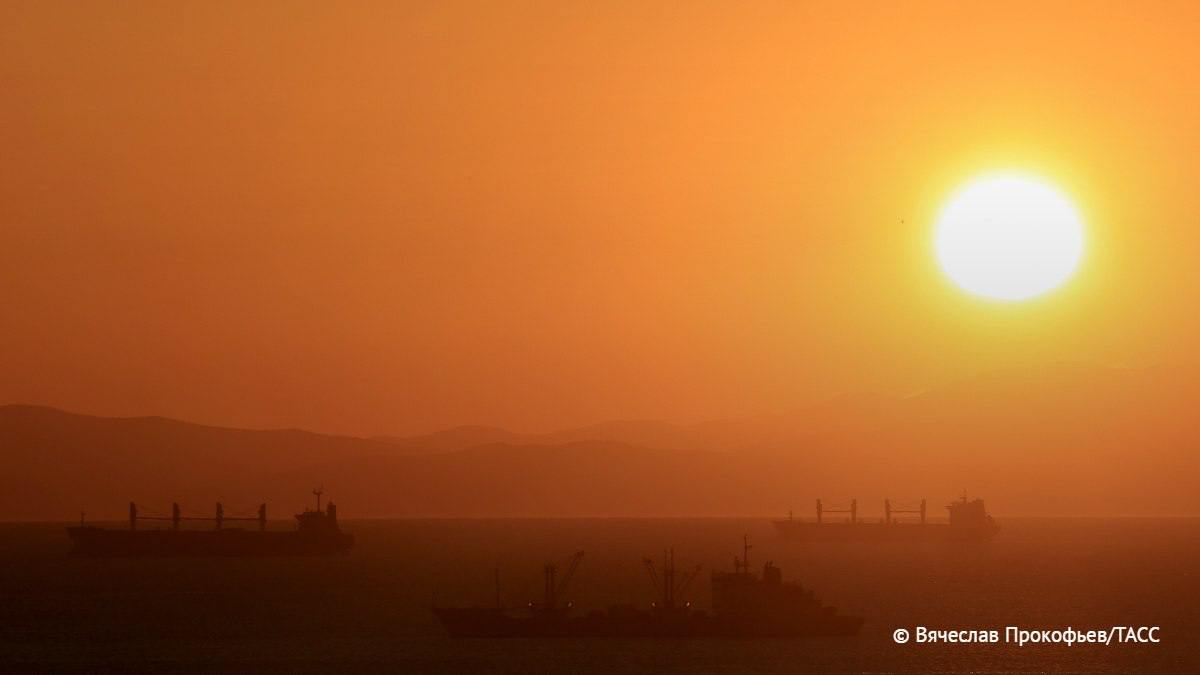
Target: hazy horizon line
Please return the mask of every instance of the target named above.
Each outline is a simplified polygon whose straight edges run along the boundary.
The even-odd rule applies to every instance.
[[[589,427],[616,424],[652,423],[680,427],[784,415],[838,400],[877,397],[899,401],[910,400],[952,385],[991,375],[1027,371],[1031,368],[1055,370],[1066,367],[1117,372],[1146,371],[1166,369],[1200,368],[1200,363],[1158,362],[1139,365],[1121,364],[1108,364],[1079,360],[1056,360],[1040,364],[984,369],[944,380],[940,385],[931,385],[916,389],[909,389],[905,394],[890,393],[876,389],[848,390],[796,403],[785,409],[758,412],[742,416],[702,416],[683,421],[661,417],[632,416],[599,418],[594,421],[533,430],[502,424],[467,422],[428,427],[421,431],[375,433],[328,431],[311,427],[243,425],[235,422],[197,421],[189,417],[158,413],[130,414],[106,414],[87,412],[53,403],[8,402],[0,404],[0,408],[15,407],[40,408],[78,416],[118,420],[143,420],[158,419],[208,428],[264,432],[299,432],[325,436],[353,438],[367,440],[403,439],[434,435],[455,430],[476,428],[502,431],[518,435],[539,436],[585,429]]]

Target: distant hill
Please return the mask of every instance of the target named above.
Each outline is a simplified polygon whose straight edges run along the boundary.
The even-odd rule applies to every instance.
[[[405,453],[418,454],[439,454],[491,443],[520,442],[527,439],[537,439],[532,435],[524,435],[494,427],[471,425],[465,425],[425,435],[408,437],[388,436],[378,436],[371,439],[388,444],[394,449]]]
[[[759,499],[749,492],[738,498],[737,491],[755,480],[751,472],[741,471],[731,457],[704,451],[652,449],[605,441],[581,441],[563,444],[522,445],[492,444],[431,456],[377,455],[290,470],[270,477],[271,483],[298,491],[320,479],[359,500],[359,506],[369,512],[392,516],[420,516],[533,517],[667,515],[726,515],[730,513],[764,512]]]
[[[522,434],[495,427],[477,426],[461,426],[431,434],[411,437],[381,436],[374,439],[390,443],[398,449],[415,454],[429,454],[449,452],[487,444],[534,445],[552,445],[585,441],[610,441],[650,447],[681,449],[692,449],[703,446],[702,439],[697,439],[694,428],[657,421],[613,421],[578,428],[539,434]]]
[[[986,497],[997,514],[1200,515],[1200,418],[1193,412],[1200,397],[1200,379],[1194,371],[1171,369],[1105,369],[1064,365],[1042,370],[991,373],[907,398],[872,396],[842,397],[789,414],[681,425],[653,422],[615,422],[545,434],[521,434],[488,427],[461,427],[418,437],[365,439],[292,430],[250,431],[203,426],[159,418],[101,419],[33,406],[0,406],[0,447],[6,466],[0,498],[3,519],[71,519],[83,508],[97,516],[120,517],[129,499],[166,508],[173,499],[207,512],[217,497],[234,506],[269,501],[277,517],[303,506],[313,485],[324,484],[349,516],[782,515],[791,507],[807,516],[816,497],[831,501],[858,496],[864,515],[877,515],[883,497],[911,501],[927,495],[936,504],[966,490]]]
[[[46,407],[10,405],[0,407],[0,446],[5,468],[0,481],[0,518],[7,520],[57,518],[70,518],[82,510],[111,515],[120,512],[129,499],[168,506],[173,499],[200,500],[206,510],[232,480],[278,472],[284,467],[309,465],[348,457],[395,451],[388,443],[295,430],[255,431],[204,426],[159,417],[107,418],[69,413]],[[241,494],[237,498],[254,499],[254,494]]]

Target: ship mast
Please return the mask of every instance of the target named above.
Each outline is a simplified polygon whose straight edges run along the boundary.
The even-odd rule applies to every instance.
[[[131,530],[137,530],[138,521],[170,521],[171,531],[180,531],[183,521],[205,521],[215,523],[215,529],[220,530],[228,521],[258,521],[260,530],[266,530],[266,519],[267,507],[265,503],[259,505],[257,515],[252,517],[240,515],[226,516],[224,505],[220,502],[216,503],[214,517],[199,516],[183,516],[183,509],[178,502],[172,502],[171,516],[161,515],[143,515],[140,508],[136,503],[130,502],[129,507],[129,526]],[[155,510],[150,513],[160,513]]]
[[[890,499],[884,499],[885,517],[885,524],[893,524],[893,515],[898,514],[919,514],[920,518],[920,522],[923,526],[926,522],[926,512],[927,500],[923,497],[920,502],[919,508],[894,508],[891,503]]]
[[[858,523],[857,514],[857,499],[851,498],[849,508],[840,508],[832,509],[824,506],[821,499],[817,499],[816,506],[817,523],[820,524],[823,522],[823,514],[830,513],[848,513],[850,516],[849,524],[854,525]]]
[[[673,609],[676,605],[676,599],[685,592],[701,569],[700,564],[677,576],[675,562],[674,547],[664,551],[663,564],[661,574],[651,558],[644,558],[643,562],[654,585],[662,594],[662,606],[666,609]]]

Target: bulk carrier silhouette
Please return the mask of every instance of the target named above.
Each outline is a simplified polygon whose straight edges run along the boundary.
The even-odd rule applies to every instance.
[[[500,605],[498,590],[495,608],[432,608],[451,638],[576,638],[583,637],[670,638],[715,638],[849,636],[859,633],[863,618],[841,614],[835,608],[823,605],[813,592],[794,582],[783,582],[781,570],[769,562],[763,565],[761,576],[752,572],[746,558],[750,545],[744,542],[743,557],[734,559],[734,571],[711,573],[712,612],[696,609],[680,599],[700,571],[699,566],[681,573],[675,568],[673,551],[666,553],[661,568],[649,559],[643,560],[661,597],[646,610],[630,605],[619,605],[578,616],[572,614],[573,604],[560,601],[584,554],[576,552],[562,580],[556,580],[557,566],[548,563],[544,568],[544,599],[519,610],[511,610]]]
[[[982,542],[991,540],[999,531],[999,526],[987,512],[982,499],[967,500],[965,493],[960,499],[946,506],[949,514],[948,523],[927,523],[926,512],[927,501],[923,498],[917,508],[895,508],[890,500],[884,500],[885,518],[880,521],[865,521],[859,518],[857,500],[851,500],[847,508],[827,508],[819,498],[816,503],[816,521],[795,520],[790,513],[788,519],[772,521],[778,532],[783,538],[816,542],[849,541],[936,542]],[[848,518],[838,521],[829,521],[825,516],[830,513],[848,514]],[[919,520],[913,522],[896,518],[898,514],[919,515]]]
[[[336,504],[330,502],[321,510],[321,490],[314,490],[318,508],[296,514],[296,529],[289,531],[267,531],[267,504],[261,504],[255,517],[235,517],[226,515],[222,504],[217,503],[215,517],[184,517],[178,503],[172,505],[172,516],[141,515],[135,502],[129,504],[129,529],[106,529],[84,524],[66,529],[73,544],[71,556],[81,557],[280,556],[313,556],[347,554],[355,541],[352,535],[342,532],[338,524]],[[191,530],[182,528],[183,521],[204,521],[216,524],[212,530]],[[254,531],[225,525],[231,521],[254,521],[259,525]],[[138,524],[146,521],[170,522],[170,528],[140,529]]]

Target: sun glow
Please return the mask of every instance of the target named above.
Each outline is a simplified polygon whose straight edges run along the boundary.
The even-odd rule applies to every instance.
[[[935,244],[937,258],[943,270],[958,286],[972,294],[1001,301],[1017,301],[1035,297],[1058,287],[1068,279],[1077,267],[1082,257],[1084,240],[1083,224],[1074,206],[1065,196],[1043,181],[1018,174],[1001,174],[983,177],[971,182],[954,194],[941,212],[936,225]]]

